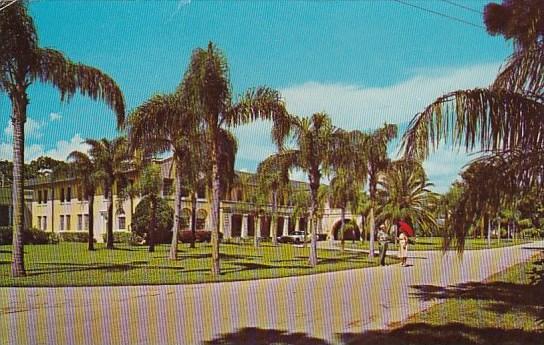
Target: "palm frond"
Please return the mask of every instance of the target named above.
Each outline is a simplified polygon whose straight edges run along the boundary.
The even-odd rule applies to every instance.
[[[472,150],[478,145],[484,150],[505,150],[522,147],[530,148],[541,147],[544,142],[544,122],[541,115],[544,111],[542,99],[503,90],[474,89],[457,91],[442,96],[426,108],[424,112],[416,115],[412,120],[402,139],[402,148],[406,156],[418,160],[426,158],[431,150],[436,148],[440,143],[451,140],[454,146],[464,146],[467,151]]]
[[[539,95],[543,97],[544,89],[544,44],[538,43],[528,48],[516,52],[509,58],[505,67],[500,71],[491,88],[494,90],[504,89],[513,92]]]

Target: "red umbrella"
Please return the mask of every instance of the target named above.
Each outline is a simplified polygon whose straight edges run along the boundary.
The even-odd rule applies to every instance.
[[[413,229],[409,224],[404,221],[400,220],[398,223],[399,228],[400,231],[405,233],[405,234],[410,237],[415,235],[413,234],[415,233]]]

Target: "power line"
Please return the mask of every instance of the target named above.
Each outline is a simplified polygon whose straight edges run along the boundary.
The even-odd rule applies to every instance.
[[[8,7],[18,1],[16,0],[0,0],[0,11],[1,11]]]
[[[439,12],[426,8],[413,4],[400,0],[392,0],[403,5],[409,6],[429,13],[440,16],[468,25],[479,28],[485,29],[485,27],[481,25],[477,24],[455,17]]]
[[[449,0],[441,0],[444,2],[457,7],[462,8],[469,11],[482,15],[483,15],[483,12],[480,11],[462,4],[457,3]]]

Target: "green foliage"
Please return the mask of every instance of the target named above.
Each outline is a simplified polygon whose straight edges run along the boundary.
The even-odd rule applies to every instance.
[[[113,242],[116,243],[121,243],[135,245],[137,242],[133,233],[126,231],[114,231],[113,234]],[[107,238],[107,234],[103,234],[103,241],[106,242]]]
[[[88,241],[89,236],[88,232],[78,232],[72,231],[74,232],[60,232],[59,235],[60,240],[66,242],[74,242],[87,243]]]
[[[0,228],[0,245],[12,244],[13,230],[14,229],[10,226],[3,226],[1,227]]]
[[[157,200],[157,226],[155,236],[156,243],[169,243],[171,238],[171,231],[173,224],[173,216],[174,212],[166,200],[159,198]],[[151,208],[149,195],[140,201],[136,207],[133,218],[132,227],[133,232],[144,238],[147,236],[150,227],[151,219]]]

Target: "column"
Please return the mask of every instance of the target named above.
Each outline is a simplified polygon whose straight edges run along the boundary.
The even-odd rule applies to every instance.
[[[246,239],[248,236],[248,214],[243,214],[242,218],[241,233],[241,237],[242,239]]]
[[[300,219],[298,216],[295,221],[295,231],[300,231]]]
[[[289,217],[287,216],[286,215],[283,219],[283,224],[282,235],[284,236],[288,236],[289,232]]]
[[[232,237],[231,228],[231,224],[232,224],[231,220],[232,214],[227,212],[226,211],[223,215],[223,231],[224,239],[229,239]]]

